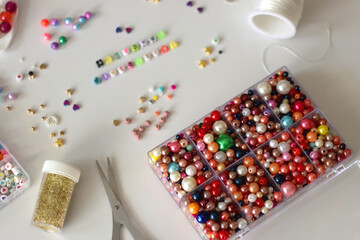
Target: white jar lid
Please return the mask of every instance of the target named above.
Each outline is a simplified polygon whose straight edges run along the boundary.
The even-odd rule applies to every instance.
[[[44,173],[51,173],[58,174],[62,175],[71,179],[76,183],[78,182],[80,177],[81,171],[77,168],[73,166],[59,161],[51,160],[46,160],[44,163],[42,171]]]

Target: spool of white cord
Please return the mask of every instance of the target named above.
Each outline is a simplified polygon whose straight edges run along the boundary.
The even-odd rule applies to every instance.
[[[295,34],[297,25],[301,17],[303,9],[304,0],[256,0],[255,8],[252,11],[249,16],[249,22],[253,29],[262,34],[273,38],[280,39],[285,39],[293,37]]]

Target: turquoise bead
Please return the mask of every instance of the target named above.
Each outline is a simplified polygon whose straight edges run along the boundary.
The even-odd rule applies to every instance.
[[[171,173],[175,171],[180,171],[181,168],[180,167],[178,163],[174,162],[170,162],[168,165],[168,172]]]
[[[310,148],[314,148],[315,147],[315,143],[314,142],[310,142],[309,144]]]
[[[99,77],[95,77],[94,79],[94,83],[95,85],[99,85],[101,83],[101,79]]]
[[[192,145],[191,146],[190,144],[186,146],[186,150],[189,152],[193,150],[194,149]]]
[[[216,140],[217,144],[218,142],[219,148],[221,151],[225,151],[232,147],[233,145],[234,147],[234,141],[232,137],[228,135],[224,134],[220,135]]]
[[[289,127],[293,122],[293,121],[292,117],[285,115],[287,116],[283,116],[281,119],[282,125],[286,127]]]

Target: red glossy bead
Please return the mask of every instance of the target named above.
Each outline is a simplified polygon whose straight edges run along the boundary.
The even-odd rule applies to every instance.
[[[0,13],[0,18],[3,22],[4,21],[10,22],[12,18],[12,17],[11,13],[7,11],[4,11]]]
[[[217,121],[221,119],[221,113],[219,111],[215,110],[213,111],[212,111],[210,115],[211,119],[213,119],[213,121]]]
[[[292,154],[295,156],[299,156],[301,154],[301,150],[298,148],[296,147],[292,149]]]
[[[206,177],[202,175],[200,176],[198,176],[197,179],[197,184],[199,185],[206,181]]]
[[[160,49],[161,53],[163,53],[163,54],[168,52],[169,51],[169,47],[167,45],[163,45]]]
[[[264,206],[264,200],[261,198],[257,198],[255,202],[255,205],[261,208],[262,207]]]
[[[203,129],[205,131],[209,131],[211,129],[212,125],[208,123],[204,123],[201,125],[201,129]]]
[[[226,230],[220,230],[219,232],[219,236],[220,240],[226,240],[230,237],[230,233]]]
[[[203,138],[206,133],[207,132],[203,129],[201,128],[197,130],[197,135],[201,138]]]
[[[299,184],[300,184],[304,183],[305,179],[305,177],[303,175],[299,174],[295,177],[296,182]]]
[[[296,166],[297,171],[300,173],[300,172],[304,172],[305,171],[305,167],[303,163],[297,163]]]
[[[213,189],[217,189],[220,188],[220,181],[216,180],[212,182],[211,185]]]
[[[222,189],[221,188],[217,188],[215,189],[214,189],[211,191],[213,196],[217,197],[218,196],[222,193]]]
[[[303,119],[302,121],[301,119],[300,125],[303,129],[308,130],[314,127],[315,125],[315,124],[312,120],[308,119]]]
[[[268,182],[267,178],[265,177],[260,177],[258,181],[259,185],[264,186],[266,186]]]
[[[309,146],[307,141],[304,141],[300,142],[300,144],[301,148],[305,150],[308,149],[308,145]]]
[[[294,108],[295,110],[300,112],[304,110],[305,106],[305,104],[301,101],[296,101],[294,104]]]
[[[209,117],[205,117],[203,121],[205,125],[206,124],[210,124],[210,125],[215,121],[213,119]]]

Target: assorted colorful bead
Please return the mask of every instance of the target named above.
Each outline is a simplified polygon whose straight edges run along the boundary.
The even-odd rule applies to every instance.
[[[347,158],[352,154],[351,150],[348,148],[339,135],[334,132],[333,128],[324,116],[318,112],[311,114],[305,118],[301,120],[297,126],[293,126],[290,130],[295,139],[306,153],[322,174]]]
[[[98,68],[100,68],[106,64],[107,65],[113,62],[113,59],[120,59],[127,56],[132,52],[136,52],[140,50],[141,49],[145,48],[156,42],[158,41],[156,40],[161,40],[166,37],[166,33],[164,31],[160,31],[155,35],[154,35],[149,38],[140,40],[138,43],[131,44],[129,48],[124,48],[120,51],[115,52],[114,55],[108,56],[107,55],[104,59],[100,59],[96,61],[96,64]],[[132,31],[132,28],[125,28],[126,32],[129,33]],[[116,30],[117,32],[122,32],[122,30],[119,26]],[[144,61],[148,61],[146,57]],[[128,50],[131,49],[131,51]]]
[[[194,125],[185,131],[194,142],[198,149],[203,155],[213,169],[217,172],[223,171],[228,166],[241,158],[249,152],[247,145],[238,137],[237,137],[234,129],[228,126],[226,122],[222,120],[222,114],[216,110],[211,113],[209,117],[205,117],[200,123]]]
[[[253,149],[259,146],[265,142],[270,139],[281,131],[281,125],[279,121],[274,115],[272,111],[261,98],[254,90],[248,90],[248,92],[240,95],[236,97],[223,107],[223,111],[225,116],[235,129],[243,138],[248,145]]]
[[[272,75],[269,79],[258,84],[256,88],[258,94],[262,96],[267,102],[269,106],[279,118],[281,122],[284,127],[288,127],[295,122],[299,120],[304,116],[314,110],[312,102],[300,88],[300,86],[295,84],[294,79],[290,75],[288,71],[284,71],[280,70],[275,74]]]
[[[238,231],[246,228],[249,222],[248,218],[244,214],[238,204],[234,202],[224,189],[220,180],[214,180],[199,189],[196,190],[189,195],[183,200],[183,204],[193,216],[207,238],[212,239],[226,240],[227,239]]]
[[[14,13],[15,15],[17,10],[17,6],[16,2],[10,1],[8,1],[5,5],[5,11],[2,11],[0,14],[0,32],[4,34],[6,34],[10,32],[12,28],[12,23],[11,25],[14,15]]]
[[[250,156],[246,156],[238,163],[222,173],[218,175],[247,215],[251,220],[255,220],[269,211],[283,200],[283,194],[268,176],[265,171],[257,161],[257,160]]]

